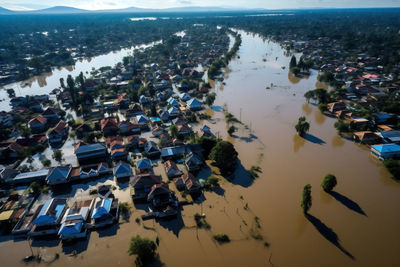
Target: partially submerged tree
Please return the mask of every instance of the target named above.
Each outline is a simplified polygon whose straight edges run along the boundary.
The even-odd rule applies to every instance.
[[[337,181],[335,176],[331,174],[327,174],[323,179],[321,183],[321,187],[322,187],[324,191],[328,192],[332,191],[333,188],[337,185]]]
[[[230,142],[224,141],[219,141],[212,149],[209,156],[209,159],[215,161],[215,165],[220,168],[222,174],[228,174],[234,171],[236,167],[238,154],[234,147]]]
[[[303,116],[298,119],[298,123],[295,126],[295,128],[297,132],[300,136],[304,136],[308,131],[310,127],[310,124],[307,122],[305,117]]]
[[[311,189],[311,185],[310,184],[306,184],[303,189],[301,203],[301,207],[303,211],[303,213],[307,214],[312,205]]]
[[[137,257],[139,265],[144,265],[154,259],[155,256],[156,246],[155,242],[147,238],[143,238],[138,235],[137,235],[133,237],[132,236],[130,243],[130,245],[128,251],[129,255],[137,255]]]

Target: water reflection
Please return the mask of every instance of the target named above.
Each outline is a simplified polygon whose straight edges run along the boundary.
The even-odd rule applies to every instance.
[[[299,211],[296,218],[296,238],[298,238],[302,236],[306,229],[308,224],[307,225],[307,220],[306,220],[303,212]]]
[[[288,79],[292,84],[296,84],[300,82],[301,79],[300,78],[295,76],[290,70],[288,73]]]
[[[331,203],[333,199],[331,195],[326,193],[324,190],[320,190],[320,199],[321,203],[326,204]]]
[[[306,103],[305,102],[302,106],[302,109],[304,113],[308,116],[312,113],[312,108],[310,104]]]
[[[315,88],[322,88],[327,90],[329,89],[329,85],[326,84],[318,81],[315,83]]]
[[[315,119],[315,122],[320,125],[322,125],[326,120],[326,116],[323,114],[318,110],[317,110],[314,115]]]
[[[298,135],[299,134],[294,134],[293,139],[293,149],[294,153],[297,153],[301,147],[303,147],[305,144],[306,140]]]
[[[342,147],[345,143],[345,142],[342,137],[341,137],[337,135],[333,137],[332,140],[332,147]]]

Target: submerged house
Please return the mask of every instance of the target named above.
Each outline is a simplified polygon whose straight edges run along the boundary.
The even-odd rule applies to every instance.
[[[160,155],[160,150],[158,148],[156,143],[152,141],[148,141],[145,145],[144,150],[148,157],[151,158],[159,157]]]
[[[192,99],[187,101],[187,105],[189,108],[189,109],[194,111],[202,109],[203,103],[195,98]]]
[[[69,127],[67,123],[63,121],[61,121],[49,132],[48,137],[50,143],[53,144],[61,143],[68,135]]]
[[[108,136],[116,134],[118,131],[119,130],[117,122],[115,118],[106,118],[101,120],[101,130],[104,135],[104,136]]]
[[[138,173],[143,173],[152,172],[153,170],[152,162],[148,159],[146,158],[145,158],[138,160],[136,163],[136,168]]]
[[[170,160],[167,160],[164,164],[168,179],[169,178],[173,178],[182,175],[183,173],[177,166],[175,162]]]
[[[360,143],[369,145],[378,144],[382,143],[382,138],[377,134],[370,131],[362,131],[360,132],[356,132],[353,134],[353,138],[356,142],[360,142]]]
[[[107,155],[107,150],[105,146],[99,143],[94,143],[96,144],[78,144],[75,148],[75,154],[79,162],[90,161],[96,160],[103,161],[106,159]]]
[[[94,228],[98,228],[110,225],[117,221],[118,217],[118,211],[119,213],[118,206],[119,202],[118,199],[109,198],[103,199],[98,197],[95,201],[94,207],[91,214],[90,223],[87,227]]]
[[[117,180],[119,179],[128,178],[132,176],[133,175],[131,167],[129,164],[121,162],[121,163],[114,167],[113,172],[113,173]]]
[[[58,234],[62,240],[68,240],[86,237],[87,233],[86,223],[87,223],[89,216],[91,210],[94,202],[94,200],[88,200],[84,201],[80,201],[74,203],[73,207],[67,209],[61,223],[62,223]]]
[[[34,215],[35,219],[32,222],[32,227],[28,235],[33,237],[34,236],[41,236],[46,235],[57,234],[58,232],[61,220],[66,208],[67,199],[63,198],[53,198],[44,202],[44,204],[38,207],[37,214]]]
[[[169,206],[177,207],[178,205],[174,192],[170,190],[168,184],[164,183],[160,183],[162,184],[156,184],[152,186],[151,190],[148,195],[147,200],[152,204],[153,208],[158,209],[163,209]]]
[[[60,166],[56,167],[52,167],[50,171],[46,178],[47,183],[52,186],[56,185],[65,184],[69,182],[70,175],[72,168],[69,166]]]
[[[148,194],[151,190],[152,186],[156,184],[160,184],[162,180],[161,176],[157,176],[153,174],[147,173],[146,174],[142,174],[136,175],[130,184],[131,186],[131,193],[134,200],[139,200],[146,199],[148,195]]]
[[[184,161],[185,165],[187,168],[189,172],[197,171],[200,170],[203,165],[203,161],[201,159],[198,155],[192,152],[190,152],[187,156]]]
[[[46,130],[47,122],[48,120],[44,117],[41,115],[38,116],[32,119],[28,122],[29,126],[30,130],[35,133],[42,132],[45,130]]]
[[[377,156],[381,159],[395,158],[399,158],[400,156],[400,145],[396,144],[384,144],[380,145],[373,145],[371,148],[372,155],[373,154]]]

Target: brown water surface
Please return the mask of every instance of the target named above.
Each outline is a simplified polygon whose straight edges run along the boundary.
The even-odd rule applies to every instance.
[[[152,221],[145,222],[146,229],[133,220],[145,212],[134,209],[130,223],[119,224],[118,228],[91,233],[89,241],[82,241],[72,249],[60,244],[40,249],[41,244],[34,244],[45,256],[60,252],[60,258],[52,265],[63,266],[133,266],[134,258],[126,254],[131,235],[138,234],[154,238],[158,235],[160,242],[158,249],[160,260],[168,266],[273,266],[309,266],[400,266],[399,221],[400,185],[392,180],[380,161],[372,157],[368,150],[338,136],[333,126],[335,120],[321,114],[315,105],[305,103],[304,92],[322,86],[317,84],[315,71],[306,79],[299,79],[288,73],[289,58],[278,44],[241,32],[243,41],[238,53],[240,57],[231,62],[223,90],[216,89],[217,97],[213,111],[208,110],[208,114],[214,114],[213,123],[207,122],[214,132],[225,138],[227,126],[221,108],[226,104],[226,109],[242,121],[244,125],[236,125],[239,129],[229,140],[234,143],[244,169],[256,164],[262,168],[261,176],[252,182],[242,167],[231,183],[222,179],[221,191],[205,193],[202,205],[198,204],[183,206],[182,217],[170,222],[159,223]],[[26,241],[16,242],[9,240],[0,243],[0,256],[3,262],[2,266],[22,266],[21,258],[30,252]],[[309,182],[312,186],[313,205],[307,218],[302,214],[299,203],[303,186]],[[327,194],[320,189],[321,178],[328,173],[336,174],[339,183],[333,194]],[[303,139],[295,134],[294,126],[299,116],[305,116],[311,124],[310,132]],[[197,212],[204,212],[211,227],[210,231],[194,229],[193,214]],[[262,241],[254,240],[249,233],[254,227],[254,216],[260,217]],[[225,232],[233,240],[228,244],[218,245],[212,239],[212,233]],[[73,249],[78,250],[76,256],[70,256]],[[268,248],[263,245],[264,240],[271,244]]]

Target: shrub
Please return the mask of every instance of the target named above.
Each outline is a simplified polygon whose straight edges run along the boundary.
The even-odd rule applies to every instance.
[[[230,240],[229,236],[223,233],[217,233],[219,234],[214,234],[213,237],[213,239],[220,243],[225,243],[230,242]]]
[[[383,162],[388,171],[392,174],[394,179],[396,180],[400,180],[400,161],[398,160],[391,159],[387,159]]]
[[[333,188],[337,185],[337,181],[335,176],[331,174],[327,174],[323,179],[321,183],[321,185],[324,191],[328,192],[332,191]]]
[[[206,183],[207,185],[212,186],[217,186],[219,182],[219,180],[216,176],[212,175],[208,177]]]
[[[119,205],[119,209],[122,213],[126,213],[125,214],[129,212],[130,210],[129,204],[126,202],[120,202]]]

